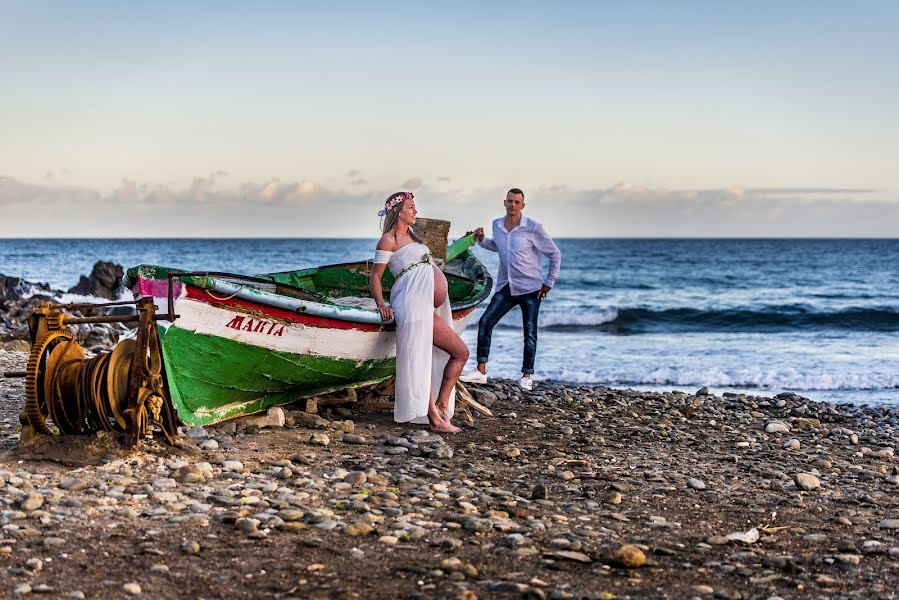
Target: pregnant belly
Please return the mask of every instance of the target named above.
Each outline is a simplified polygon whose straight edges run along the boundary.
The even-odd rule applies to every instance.
[[[444,303],[447,299],[448,287],[447,281],[445,275],[436,266],[432,266],[434,273],[434,308],[438,307]]]

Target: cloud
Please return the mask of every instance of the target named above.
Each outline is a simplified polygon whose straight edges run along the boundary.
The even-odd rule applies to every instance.
[[[393,189],[376,189],[361,183],[340,188],[311,179],[285,180],[275,177],[260,181],[224,182],[225,172],[219,171],[195,177],[185,185],[147,183],[125,178],[109,192],[43,182],[31,183],[0,175],[0,237],[33,235],[48,236],[283,236],[374,236],[377,230],[376,212]],[[603,188],[581,188],[562,183],[528,186],[526,214],[543,222],[551,233],[558,236],[613,237],[694,237],[895,236],[894,224],[899,221],[899,203],[889,201],[877,190],[861,187],[740,187],[697,189],[669,189],[622,182]],[[403,188],[416,190],[417,203],[422,216],[451,220],[455,234],[480,226],[503,214],[504,187],[429,186],[417,177],[405,182]]]
[[[590,191],[558,189],[548,194],[554,202],[567,204],[570,208],[560,220],[571,235],[642,237],[825,237],[837,236],[890,237],[895,235],[885,223],[899,222],[899,204],[875,197],[877,190],[868,188],[808,187],[770,187],[689,189],[650,188],[626,182],[621,182],[608,188]]]
[[[69,186],[58,186],[36,185],[20,181],[11,177],[0,176],[0,206],[27,205],[50,205],[62,207],[78,206],[84,203],[91,203],[101,198],[101,194],[93,190]]]

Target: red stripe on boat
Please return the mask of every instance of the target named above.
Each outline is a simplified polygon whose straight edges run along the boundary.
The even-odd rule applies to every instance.
[[[268,316],[307,326],[331,329],[338,329],[370,331],[391,330],[394,326],[385,326],[367,323],[363,323],[305,314],[271,306],[247,301],[236,297],[225,300],[214,297],[205,290],[195,286],[187,285],[187,298],[215,306],[245,313],[252,312],[260,312]],[[177,312],[177,298],[175,304],[175,312]]]
[[[194,300],[215,306],[243,312],[256,311],[274,317],[308,326],[335,329],[353,329],[365,331],[390,331],[396,327],[392,324],[387,326],[343,320],[311,315],[247,301],[235,297],[225,300],[215,298],[205,290],[191,285],[187,285],[187,297]],[[461,310],[452,312],[452,320],[457,320],[466,316],[475,310],[475,306]],[[177,298],[175,302],[177,311]]]

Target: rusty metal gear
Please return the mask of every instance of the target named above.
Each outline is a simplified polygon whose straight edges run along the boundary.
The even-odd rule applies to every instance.
[[[25,412],[28,422],[37,433],[52,434],[51,430],[44,420],[48,412],[44,388],[44,382],[46,375],[47,359],[51,351],[59,344],[63,342],[74,342],[74,337],[69,331],[48,331],[35,342],[30,353],[26,367],[25,386]]]

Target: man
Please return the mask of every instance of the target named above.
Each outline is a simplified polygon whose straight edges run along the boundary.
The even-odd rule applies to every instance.
[[[493,330],[500,319],[516,306],[521,307],[524,335],[524,353],[521,378],[519,384],[523,390],[531,391],[537,342],[538,314],[541,301],[551,290],[560,272],[561,256],[559,249],[540,223],[523,215],[525,204],[522,190],[515,188],[508,191],[504,203],[506,215],[493,221],[492,226],[493,238],[486,238],[483,228],[478,228],[475,233],[479,246],[498,253],[500,262],[495,294],[479,322],[477,350],[477,370],[461,377],[461,381],[472,383],[487,383],[486,364],[488,360]],[[549,275],[544,278],[541,262],[541,255],[549,258]]]

